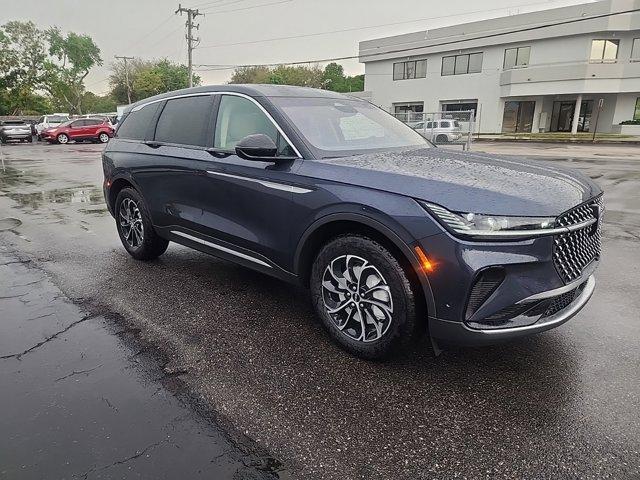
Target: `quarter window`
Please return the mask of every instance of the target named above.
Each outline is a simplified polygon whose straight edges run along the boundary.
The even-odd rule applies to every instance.
[[[505,49],[504,61],[503,66],[504,69],[510,69],[516,67],[521,67],[529,65],[530,53],[530,48],[532,48],[528,46],[524,47],[511,48]]]
[[[443,57],[441,73],[443,76],[450,75],[455,75],[473,73],[478,73],[482,71],[483,52],[477,53]]]
[[[414,61],[410,61],[394,63],[393,68],[393,80],[400,80],[420,78],[426,78],[427,60],[416,60]]]
[[[156,102],[145,106],[139,110],[130,112],[121,122],[116,135],[119,138],[135,140],[144,140],[160,104],[160,102]]]
[[[619,40],[593,40],[591,50],[590,61],[596,63],[610,63],[616,62],[619,44]]]
[[[212,96],[195,96],[168,100],[158,120],[155,133],[155,140],[159,142],[206,147],[207,143],[207,132],[212,111]]]
[[[270,137],[278,147],[278,155],[294,156],[294,151],[279,133],[272,121],[267,117],[261,109],[250,100],[239,96],[223,95],[220,102],[216,124],[214,142],[214,147],[226,150],[233,150],[239,141],[247,136],[257,134],[264,134]]]

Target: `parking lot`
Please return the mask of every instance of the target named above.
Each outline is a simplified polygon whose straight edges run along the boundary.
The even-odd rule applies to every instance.
[[[0,245],[3,263],[28,262],[32,269],[46,273],[50,286],[88,315],[99,315],[117,346],[126,340],[114,334],[123,329],[134,332],[136,345],[157,350],[174,381],[166,392],[177,395],[191,414],[186,432],[212,430],[208,438],[218,446],[199,459],[206,442],[193,445],[192,479],[197,472],[214,479],[218,467],[207,460],[223,453],[232,459],[224,465],[245,479],[267,474],[272,478],[385,479],[445,478],[638,478],[640,474],[640,349],[640,266],[640,148],[636,146],[584,145],[476,144],[473,149],[535,158],[581,169],[606,189],[604,248],[595,295],[580,315],[558,329],[513,343],[478,349],[449,348],[436,358],[425,338],[400,357],[383,363],[357,360],[333,345],[313,316],[307,292],[279,281],[174,244],[161,259],[148,263],[135,262],[123,249],[102,198],[101,145],[80,144],[50,145],[2,145],[0,172]],[[128,471],[147,468],[148,460],[173,454],[168,449],[143,450],[158,440],[146,438],[131,447],[133,453],[113,457],[126,459]],[[19,373],[39,368],[39,363],[0,359],[3,386],[21,382]],[[118,411],[98,409],[85,420],[103,422],[106,432],[117,423]],[[14,475],[7,478],[40,478],[56,462],[69,461],[62,455],[30,466],[33,477]],[[137,375],[138,370],[154,371],[161,359],[134,368],[118,367],[119,375]],[[13,409],[13,417],[32,421],[37,404]],[[0,337],[24,328],[19,322],[0,322]],[[104,460],[86,464],[87,478],[99,477]],[[51,438],[30,439],[34,448],[47,449]],[[82,455],[103,457],[98,445]],[[59,361],[42,356],[40,365]],[[28,291],[37,293],[41,285],[35,283]],[[157,420],[150,414],[147,425]],[[82,336],[90,342],[91,331]]]

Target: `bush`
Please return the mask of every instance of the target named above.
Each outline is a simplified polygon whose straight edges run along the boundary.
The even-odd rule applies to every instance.
[[[629,120],[621,122],[620,125],[640,125],[640,119],[636,120]]]

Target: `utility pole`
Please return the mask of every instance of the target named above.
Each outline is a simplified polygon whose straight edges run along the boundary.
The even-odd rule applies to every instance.
[[[178,14],[187,13],[187,23],[186,21],[187,32],[186,36],[188,52],[188,65],[189,87],[193,87],[193,73],[192,75],[193,66],[192,57],[195,46],[200,42],[200,38],[193,38],[193,29],[199,30],[199,24],[195,25],[194,26],[193,21],[198,15],[205,15],[200,13],[198,9],[184,8],[180,3],[178,8],[174,14]]]
[[[125,78],[127,87],[127,91],[128,103],[131,104],[131,91],[129,79],[129,75],[127,61],[132,59],[133,61],[134,57],[122,56],[114,55],[114,58],[123,60],[124,62],[125,74]]]

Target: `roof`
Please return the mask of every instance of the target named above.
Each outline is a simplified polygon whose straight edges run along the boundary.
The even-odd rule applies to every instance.
[[[242,93],[254,97],[293,97],[346,99],[357,100],[356,98],[339,93],[331,91],[312,88],[286,85],[262,84],[228,84],[224,85],[211,85],[195,87],[168,92],[141,100],[129,106],[127,111],[136,106],[146,104],[150,102],[183,95],[216,92],[231,92]]]
[[[495,45],[575,35],[587,32],[626,31],[640,28],[640,12],[634,10],[640,9],[640,0],[605,0],[565,7],[553,8],[520,14],[454,25],[445,27],[374,39],[360,42],[359,47],[360,61],[364,63],[372,61],[409,57]]]

